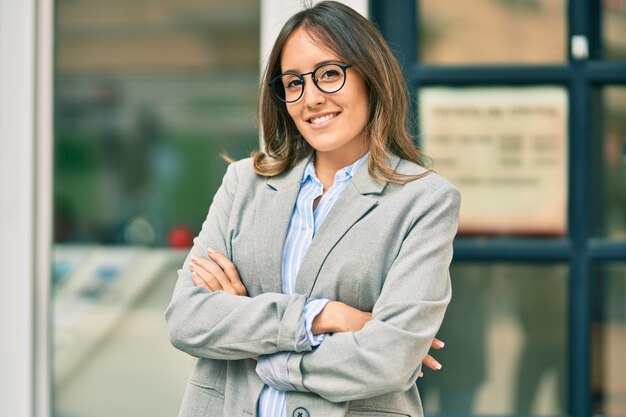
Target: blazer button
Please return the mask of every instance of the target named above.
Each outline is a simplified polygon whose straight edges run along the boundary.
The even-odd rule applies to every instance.
[[[292,415],[294,417],[310,417],[309,413],[306,409],[302,407],[299,407],[295,409]]]

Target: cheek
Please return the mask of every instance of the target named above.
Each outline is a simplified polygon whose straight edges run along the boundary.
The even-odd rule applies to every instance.
[[[291,119],[296,123],[298,122],[297,114],[299,114],[297,107],[299,106],[295,105],[291,104],[293,105],[287,105],[287,111]]]
[[[369,111],[369,96],[366,88],[364,84],[358,83],[352,91],[349,100],[354,110],[354,114],[356,118],[358,118],[359,123],[368,121]]]
[[[363,96],[359,95],[358,97],[355,97],[354,103],[358,103],[354,107],[356,122],[357,120],[359,125],[366,124],[369,119],[369,108],[367,96]]]

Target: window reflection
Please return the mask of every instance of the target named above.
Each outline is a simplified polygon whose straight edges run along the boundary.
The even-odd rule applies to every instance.
[[[434,354],[444,366],[439,372],[425,371],[425,377],[418,381],[426,412],[433,414],[461,413],[481,415],[565,415],[567,384],[566,380],[567,346],[567,266],[560,264],[482,263],[458,262],[451,267],[453,297],[439,335],[447,346]]]
[[[419,0],[420,30],[419,44],[422,62],[430,64],[496,64],[500,63],[525,64],[536,64],[559,63],[566,61],[567,56],[566,33],[566,13],[565,0],[458,0],[453,3],[435,0]]]
[[[108,244],[135,244],[153,246],[185,246],[198,229],[227,165],[218,155],[224,151],[237,159],[259,146],[255,117],[255,103],[258,86],[258,49],[259,15],[257,2],[250,0],[209,2],[194,0],[177,3],[163,0],[146,2],[100,2],[93,0],[79,2],[58,0],[55,117],[55,238],[57,242],[94,242]]]
[[[624,35],[626,32],[626,0],[602,0],[602,20],[603,42],[603,58],[611,60],[626,60],[626,38]]]
[[[609,86],[595,92],[596,108],[596,124],[603,127],[597,130],[595,140],[596,158],[600,160],[599,165],[593,172],[594,184],[593,190],[595,194],[593,200],[594,214],[594,232],[598,236],[622,240],[626,239],[626,87],[620,86]]]
[[[626,262],[616,262],[598,265],[592,270],[592,304],[593,308],[592,333],[592,363],[591,367],[592,375],[592,407],[594,415],[605,416],[626,416],[626,351],[624,347],[626,343]]]
[[[259,67],[259,0],[188,0],[176,2],[168,0],[81,0],[56,0],[54,208],[53,286],[52,313],[53,415],[57,417],[162,417],[176,415],[194,359],[172,348],[162,316],[172,293],[176,275],[194,235],[197,234],[227,166],[219,154],[223,152],[238,160],[259,146],[255,114]]]

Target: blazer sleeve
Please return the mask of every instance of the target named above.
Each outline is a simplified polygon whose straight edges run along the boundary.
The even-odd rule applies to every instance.
[[[288,362],[288,381],[297,391],[312,392],[332,402],[348,401],[366,398],[393,392],[403,392],[415,384],[424,358],[442,322],[451,294],[449,267],[452,257],[452,242],[457,230],[460,199],[459,191],[446,183],[444,189],[437,190],[431,198],[420,197],[423,209],[418,212],[396,258],[389,269],[380,295],[374,307],[372,319],[358,332],[335,333],[327,336],[321,345],[311,352],[290,354]]]
[[[194,244],[182,267],[178,272],[178,278],[171,301],[165,313],[171,342],[176,348],[197,357],[231,360],[241,359],[284,351],[300,351],[311,350],[310,344],[298,340],[299,331],[304,325],[303,311],[306,299],[302,294],[286,295],[278,293],[265,293],[252,298],[243,296],[236,296],[223,291],[213,292],[194,285],[191,272],[188,267],[192,256],[199,256],[207,258],[207,248],[211,247],[226,254],[229,247],[228,229],[238,188],[237,168],[238,162],[229,166],[221,186],[216,194],[200,233],[194,240]]]

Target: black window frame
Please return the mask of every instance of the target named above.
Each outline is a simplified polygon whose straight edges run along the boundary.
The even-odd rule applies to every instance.
[[[572,36],[584,36],[589,43],[589,58],[577,59],[568,50],[566,63],[545,65],[425,65],[419,61],[418,25],[419,19],[419,0],[369,0],[370,17],[379,28],[399,60],[409,87],[412,118],[416,119],[418,89],[423,86],[514,86],[559,85],[565,87],[569,97],[568,132],[568,234],[562,239],[483,237],[479,239],[470,237],[457,238],[454,245],[454,260],[473,261],[489,261],[566,262],[569,266],[568,295],[568,365],[567,369],[568,393],[567,414],[573,417],[592,416],[591,367],[591,270],[593,265],[613,261],[626,261],[626,241],[618,241],[595,237],[592,230],[592,218],[597,209],[591,203],[600,191],[592,182],[593,174],[602,168],[602,159],[598,152],[600,148],[593,133],[602,127],[592,113],[592,94],[595,89],[611,85],[626,86],[626,63],[602,60],[601,0],[568,0],[566,4],[567,34],[566,46],[569,50]],[[412,125],[413,134],[417,134],[417,127]]]

